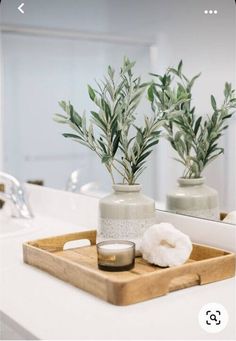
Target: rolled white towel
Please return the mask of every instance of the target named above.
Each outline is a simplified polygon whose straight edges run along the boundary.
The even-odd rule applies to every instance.
[[[153,225],[147,229],[143,236],[140,247],[140,250],[142,254],[142,257],[150,263],[163,267],[171,266],[175,266],[183,264],[189,257],[191,253],[192,249],[192,244],[190,238],[186,235],[180,231],[175,228],[172,224],[166,223],[162,223]]]
[[[232,224],[236,224],[236,211],[233,211],[227,214],[227,215],[223,220],[223,222],[231,223]]]

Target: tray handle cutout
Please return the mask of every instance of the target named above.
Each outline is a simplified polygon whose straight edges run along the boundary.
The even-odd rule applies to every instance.
[[[95,230],[89,230],[91,231],[86,231],[68,234],[55,237],[47,238],[34,241],[28,242],[29,245],[42,249],[49,252],[54,252],[63,251],[65,243],[72,242],[78,240],[89,240],[92,246],[96,244],[96,237],[97,231]]]
[[[186,288],[197,285],[200,285],[201,281],[200,275],[196,274],[186,274],[176,277],[172,278],[169,283],[168,290],[169,292],[178,290]]]
[[[91,245],[91,241],[90,240],[86,238],[87,239],[82,238],[84,239],[79,239],[71,241],[66,242],[63,247],[63,250],[67,250],[83,247],[87,247]]]

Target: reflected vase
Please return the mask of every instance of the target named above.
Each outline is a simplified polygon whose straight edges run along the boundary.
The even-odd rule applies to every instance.
[[[155,223],[155,201],[141,193],[141,185],[137,184],[133,185],[117,184],[113,186],[113,193],[101,199],[99,203],[99,218],[98,241],[102,241],[110,239],[128,240],[135,242],[137,251],[138,250],[141,239],[146,229]]]
[[[189,215],[208,219],[219,220],[219,199],[218,192],[214,189],[206,185],[205,184],[205,178],[194,178],[196,179],[179,178],[177,188],[172,192],[167,195],[167,210],[177,213]]]

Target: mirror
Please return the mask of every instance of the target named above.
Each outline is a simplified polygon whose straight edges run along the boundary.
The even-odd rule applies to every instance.
[[[165,0],[128,0],[124,2],[100,0],[77,1],[67,0],[59,2],[55,0],[43,1],[31,0],[25,7],[25,14],[20,14],[18,10],[18,1],[3,1],[1,5],[1,68],[2,98],[0,128],[0,169],[15,176],[21,181],[35,181],[54,188],[77,191],[86,194],[102,196],[110,191],[111,181],[103,166],[94,153],[72,141],[66,140],[61,136],[66,128],[55,123],[52,118],[54,113],[62,113],[58,105],[60,100],[70,100],[78,112],[82,113],[85,108],[87,113],[93,108],[87,92],[87,83],[96,86],[95,80],[103,79],[107,66],[111,65],[118,70],[125,55],[136,61],[135,72],[141,75],[144,81],[151,81],[150,72],[161,74],[170,66],[176,66],[182,58],[186,75],[193,76],[200,72],[201,76],[196,82],[193,89],[194,104],[197,108],[197,114],[204,116],[212,112],[210,97],[213,93],[218,103],[222,103],[224,86],[227,80],[235,89],[235,56],[234,3],[215,0],[213,9],[212,2],[207,0],[196,1],[182,0],[175,1]],[[221,217],[236,209],[236,116],[231,117],[228,128],[218,143],[225,151],[204,170],[205,183],[216,190],[219,195]],[[183,173],[183,166],[173,159],[178,156],[164,137],[155,148],[148,162],[146,170],[139,179],[145,193],[156,200],[157,208],[165,210],[167,194],[175,191],[177,180]],[[146,100],[145,95],[140,105],[138,121],[142,122],[142,114],[151,112],[150,103]],[[197,215],[195,210],[188,210],[188,214]],[[213,215],[208,219],[219,219]]]

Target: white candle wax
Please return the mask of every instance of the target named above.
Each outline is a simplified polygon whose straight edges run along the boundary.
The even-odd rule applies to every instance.
[[[117,243],[118,244],[114,243],[115,244],[105,244],[101,246],[100,245],[100,249],[104,250],[121,251],[132,248],[132,245]]]

